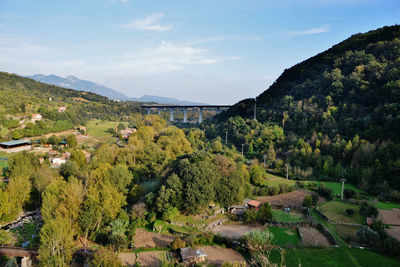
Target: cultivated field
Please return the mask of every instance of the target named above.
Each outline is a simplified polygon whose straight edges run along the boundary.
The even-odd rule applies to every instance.
[[[257,230],[261,230],[265,229],[265,227],[258,225],[222,225],[215,227],[212,231],[216,234],[220,235],[220,236],[232,239],[238,239],[245,235],[247,233]]]
[[[299,228],[299,232],[300,232],[303,238],[302,241],[303,245],[307,247],[327,247],[331,246],[328,240],[321,232],[314,228],[310,227],[301,227],[303,228]]]
[[[302,214],[298,212],[294,211],[292,211],[289,213],[279,209],[273,209],[272,211],[273,219],[274,221],[286,223],[300,222],[304,219]]]
[[[136,231],[134,239],[134,243],[136,248],[164,248],[168,247],[170,243],[174,240],[174,237],[169,235],[162,234],[151,232],[146,231],[145,229],[139,228]]]
[[[305,196],[310,194],[310,193],[304,190],[299,190],[291,192],[277,195],[273,196],[267,196],[257,197],[257,200],[261,201],[263,203],[267,202],[273,207],[281,208],[284,207],[302,207],[304,199]]]
[[[146,251],[148,252],[143,252],[139,253],[137,259],[135,253],[120,253],[118,256],[124,266],[132,267],[137,265],[134,264],[139,263],[141,267],[142,266],[151,267],[157,267],[161,266],[162,260],[167,258],[167,252],[163,251]]]
[[[232,249],[213,246],[207,246],[205,247],[201,247],[201,248],[207,255],[208,263],[213,265],[220,266],[224,263],[228,262],[229,263],[238,263],[245,262],[245,260],[241,254],[236,251]]]
[[[296,247],[301,242],[300,238],[298,234],[295,230],[288,228],[279,227],[271,226],[273,227],[268,227],[268,229],[273,235],[273,237],[272,244],[283,247]]]
[[[379,210],[379,219],[381,219],[384,224],[395,225],[396,225],[400,226],[400,209],[395,208],[397,209],[387,210]]]
[[[398,240],[399,242],[400,240],[400,226],[390,226],[390,228],[388,229],[386,229],[387,234],[392,237]]]

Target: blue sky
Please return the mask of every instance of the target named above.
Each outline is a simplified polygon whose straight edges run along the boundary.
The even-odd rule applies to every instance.
[[[155,0],[149,1],[131,0],[0,0],[0,70],[24,75],[39,74],[73,75],[109,86],[130,96],[137,97],[146,94],[172,97],[214,104],[232,104],[244,98],[256,96],[266,89],[285,69],[324,50],[356,33],[364,32],[387,25],[400,24],[400,0],[281,0],[277,1],[245,0],[201,0]]]

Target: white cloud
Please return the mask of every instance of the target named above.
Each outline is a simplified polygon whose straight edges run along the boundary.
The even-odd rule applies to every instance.
[[[262,40],[262,38],[258,36],[252,36],[234,35],[224,35],[220,36],[215,36],[199,39],[192,41],[188,42],[188,44],[193,45],[203,44],[208,43],[226,41],[258,41]]]
[[[138,19],[133,21],[130,23],[122,25],[123,28],[133,29],[151,31],[168,31],[172,30],[173,26],[171,25],[163,25],[159,24],[160,20],[166,15],[163,13],[154,13],[142,19]]]
[[[296,31],[294,31],[290,32],[290,35],[294,36],[311,35],[319,34],[328,32],[330,31],[330,27],[328,25],[324,25],[324,26],[317,27],[304,30]]]

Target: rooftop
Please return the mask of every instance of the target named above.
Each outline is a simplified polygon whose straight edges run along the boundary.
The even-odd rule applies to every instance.
[[[9,146],[24,145],[31,144],[31,141],[29,140],[11,140],[13,141],[9,141],[0,143],[1,146]]]

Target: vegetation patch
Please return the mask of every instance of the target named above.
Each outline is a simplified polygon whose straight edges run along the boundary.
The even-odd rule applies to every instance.
[[[295,230],[287,228],[279,227],[268,227],[268,229],[273,235],[272,244],[275,245],[286,247],[291,247],[296,246],[301,242],[300,238]]]
[[[360,215],[359,210],[359,206],[353,204],[337,201],[331,201],[325,203],[320,207],[320,211],[331,220],[336,222],[347,223],[353,223],[362,224],[364,221],[363,217]],[[349,215],[345,212],[350,209],[353,210],[355,214],[351,215]]]
[[[288,213],[282,210],[274,209],[272,211],[273,221],[287,223],[294,223],[303,221],[303,216],[300,214],[293,212],[293,211]]]
[[[383,202],[380,201],[372,203],[376,208],[384,210],[390,210],[395,208],[400,209],[400,203],[387,202]]]

